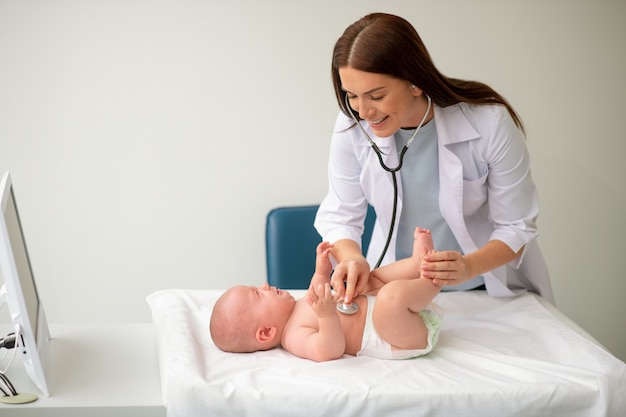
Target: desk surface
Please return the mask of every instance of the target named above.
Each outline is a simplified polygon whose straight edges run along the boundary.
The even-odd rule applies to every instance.
[[[39,399],[31,404],[21,405],[0,404],[0,416],[22,417],[29,416],[62,416],[66,417],[81,416],[130,416],[134,417],[165,416],[166,412],[162,399],[155,340],[152,323],[120,324],[65,324],[49,325],[51,336],[48,365],[46,370],[50,397],[44,397],[28,377],[18,353],[7,374],[18,392],[29,392],[37,394]],[[0,326],[0,330],[9,329],[1,335],[11,331],[10,327]]]

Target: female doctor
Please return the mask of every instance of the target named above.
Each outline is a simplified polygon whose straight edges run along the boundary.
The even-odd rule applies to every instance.
[[[332,285],[348,302],[362,291],[372,267],[410,256],[415,226],[430,229],[437,252],[427,256],[422,265],[422,276],[449,290],[484,288],[493,296],[509,296],[524,290],[536,292],[553,302],[548,272],[537,243],[538,198],[530,171],[530,162],[520,118],[505,99],[485,84],[445,77],[435,67],[417,32],[406,20],[392,15],[376,13],[366,16],[348,27],[335,45],[331,69],[335,92],[341,110],[332,136],[328,169],[329,190],[317,213],[315,227],[325,240],[335,243],[331,254],[336,262]],[[376,210],[376,220],[367,256],[363,256],[360,245],[368,203]]]

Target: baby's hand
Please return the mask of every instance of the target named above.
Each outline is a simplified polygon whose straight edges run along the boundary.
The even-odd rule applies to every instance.
[[[330,275],[332,271],[332,264],[329,258],[330,251],[334,245],[328,242],[321,242],[316,249],[316,260],[315,273],[323,275],[330,279]]]
[[[309,289],[307,293],[307,301],[319,318],[332,317],[330,316],[336,315],[336,305],[338,300],[337,296],[332,294],[329,282],[324,284],[320,284]]]

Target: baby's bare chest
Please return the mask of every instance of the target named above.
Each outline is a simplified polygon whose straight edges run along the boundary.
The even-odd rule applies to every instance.
[[[366,297],[359,297],[355,300],[359,306],[357,313],[350,315],[336,312],[338,318],[341,324],[346,344],[346,354],[355,355],[360,350],[367,310],[367,301]],[[313,329],[319,332],[319,319],[309,304],[303,299],[298,301],[290,319],[292,321]]]

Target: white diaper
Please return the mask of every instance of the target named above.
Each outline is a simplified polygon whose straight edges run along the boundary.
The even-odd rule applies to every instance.
[[[435,303],[431,303],[428,307],[419,313],[428,331],[428,341],[427,345],[424,349],[406,350],[393,350],[390,344],[381,338],[373,326],[372,314],[376,300],[376,296],[367,296],[368,306],[363,336],[361,349],[356,356],[367,356],[382,359],[409,359],[428,354],[436,344],[438,339],[442,316],[441,309]]]

